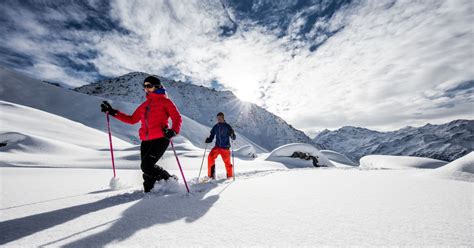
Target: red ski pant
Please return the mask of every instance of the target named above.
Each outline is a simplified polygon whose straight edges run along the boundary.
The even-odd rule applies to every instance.
[[[224,162],[227,174],[227,178],[233,177],[233,173],[231,161],[231,157],[230,150],[224,148],[214,147],[210,152],[208,156],[208,177],[213,178],[215,178],[215,161],[219,154],[222,158]]]

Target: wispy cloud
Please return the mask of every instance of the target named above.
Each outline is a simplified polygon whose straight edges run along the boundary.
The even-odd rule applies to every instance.
[[[42,4],[25,2],[5,1],[0,8],[0,49],[0,63],[40,78],[76,86],[93,81],[99,77],[112,77],[135,71],[154,73],[209,86],[219,85],[232,90],[243,99],[255,102],[284,118],[296,127],[310,132],[319,129],[353,125],[382,129],[392,129],[407,125],[419,125],[429,122],[443,122],[458,118],[472,118],[473,96],[471,82],[474,78],[474,53],[473,40],[474,6],[469,0],[416,2],[412,1],[358,1],[353,3],[333,1],[298,5],[293,1],[256,1],[251,7],[227,1],[146,1],[118,0],[107,3],[100,1],[62,2],[46,1]],[[257,13],[271,15],[260,11],[277,6],[272,15],[261,21]],[[245,16],[245,7],[255,11]]]
[[[271,109],[280,114],[295,125],[305,129],[327,126],[356,125],[369,127],[390,129],[406,125],[420,125],[429,121],[441,122],[458,118],[472,118],[473,95],[458,96],[463,99],[444,99],[455,107],[447,111],[436,102],[426,97],[428,93],[441,93],[450,88],[473,78],[473,31],[471,25],[474,21],[472,7],[467,1],[445,1],[424,3],[416,2],[398,2],[392,5],[387,5],[378,1],[373,1],[349,8],[340,13],[346,18],[343,30],[332,37],[314,53],[303,51],[286,65],[279,77],[278,81],[268,94],[272,96],[267,102]],[[304,82],[304,87],[294,87],[296,82]],[[295,105],[299,111],[295,114]],[[287,100],[282,102],[285,96]]]

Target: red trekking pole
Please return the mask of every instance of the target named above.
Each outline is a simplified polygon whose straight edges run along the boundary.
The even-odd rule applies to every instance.
[[[171,145],[175,156],[181,173],[182,177],[186,187],[188,193],[190,193],[189,188],[186,181],[182,168],[180,164],[180,162],[177,155],[174,145],[172,140],[170,140]]]
[[[107,111],[106,115],[107,123],[109,138],[110,150],[111,154],[112,166],[113,170],[114,178],[116,178],[116,174],[114,160],[114,155],[113,151],[112,138],[110,126],[109,114]]]

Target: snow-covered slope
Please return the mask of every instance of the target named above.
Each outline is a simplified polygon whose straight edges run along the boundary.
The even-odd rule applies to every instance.
[[[165,78],[160,77],[164,83],[170,97],[176,104],[181,112],[192,119],[204,125],[211,126],[215,124],[215,117],[218,112],[224,112],[226,116],[226,120],[238,131],[248,138],[264,148],[271,150],[282,145],[295,142],[312,143],[311,139],[302,132],[295,129],[289,125],[282,119],[254,104],[240,101],[231,91],[218,91],[204,87],[186,83],[173,81]],[[149,74],[134,72],[112,79],[104,80],[75,89],[76,91],[111,99],[127,102],[139,103],[143,101],[143,81]]]
[[[319,144],[326,149],[333,150],[345,154],[352,160],[357,161],[363,156],[372,154],[395,155],[414,156],[425,157],[448,161],[452,161],[469,153],[474,150],[474,120],[457,120],[441,125],[434,125],[428,124],[422,127],[417,128],[413,127],[408,127],[392,132],[378,132],[363,128],[353,127],[344,127],[335,131],[326,130],[318,134],[313,141]]]
[[[52,85],[26,76],[16,72],[0,67],[0,100],[27,106],[48,112],[83,124],[90,127],[101,130],[106,132],[107,128],[105,115],[100,110],[100,102],[107,99],[99,97],[83,94]],[[183,126],[181,135],[192,142],[195,146],[204,147],[204,139],[209,135],[210,127],[201,124],[183,115]],[[139,124],[133,126],[123,123],[111,118],[111,126],[113,135],[135,144],[139,144],[138,133]],[[111,102],[116,107],[127,113],[132,113],[138,105],[137,103],[118,102]],[[253,145],[257,151],[266,151],[245,137],[237,133],[239,137],[236,141],[236,146]]]
[[[97,130],[67,119],[35,109],[11,103],[0,101],[1,122],[0,129],[0,154],[1,158],[0,165],[5,166],[59,167],[111,168],[110,155],[108,148],[108,135]],[[131,144],[114,137],[113,142],[116,153],[117,160],[121,160],[117,168],[137,168],[137,161],[138,157]]]
[[[368,155],[360,158],[360,168],[369,169],[377,168],[392,169],[413,169],[417,168],[422,169],[432,169],[440,167],[446,165],[448,162],[443,161],[434,159],[419,157],[402,156],[380,155]]]
[[[457,179],[462,180],[474,182],[474,152],[472,152],[448,164],[434,170],[429,174],[441,178],[453,179]]]

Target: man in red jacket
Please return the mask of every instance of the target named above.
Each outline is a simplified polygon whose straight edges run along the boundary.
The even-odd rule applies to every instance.
[[[163,180],[167,180],[171,178],[177,180],[176,176],[170,174],[156,163],[162,157],[168,146],[171,138],[178,134],[180,130],[182,122],[181,116],[174,103],[167,97],[165,89],[158,78],[149,75],[144,81],[143,86],[146,93],[146,101],[137,108],[131,116],[112,108],[109,103],[105,101],[101,104],[102,112],[106,112],[123,122],[133,125],[140,121],[142,126],[139,130],[139,136],[142,142],[140,147],[141,155],[141,170],[143,171],[144,187],[144,191],[148,192],[153,188],[156,181]],[[168,123],[170,117],[172,121],[172,128],[169,130]]]

